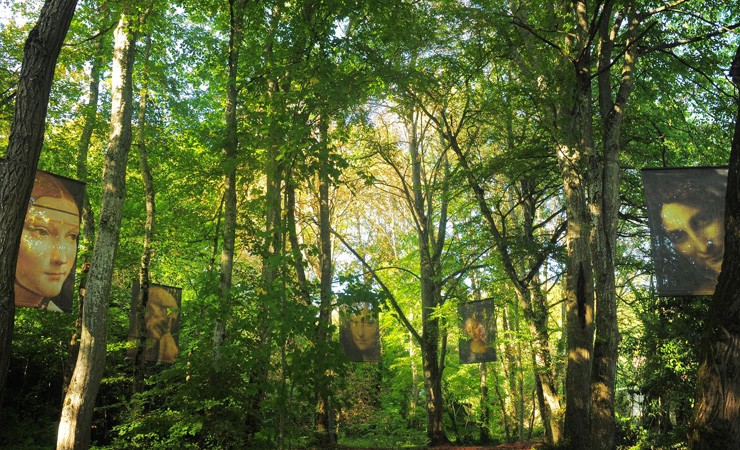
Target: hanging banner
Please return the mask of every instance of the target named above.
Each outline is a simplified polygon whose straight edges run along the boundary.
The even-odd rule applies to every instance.
[[[656,279],[657,295],[664,296],[710,295],[714,292],[724,253],[724,213],[727,172],[727,167],[702,167],[696,168],[646,169],[642,170]]]
[[[75,270],[82,206],[85,188],[85,183],[37,170],[24,222],[16,268],[14,289],[15,303],[16,307],[28,307],[60,312],[69,312],[72,308]]]
[[[148,361],[166,363],[173,363],[176,359],[179,352],[179,341],[178,337],[180,325],[180,310],[182,290],[181,288],[155,284],[149,284],[147,306],[145,313],[145,325],[147,336],[144,352],[144,358]],[[134,358],[136,353],[137,326],[135,307],[138,301],[140,288],[137,281],[133,285],[129,334],[129,340],[134,344],[127,349],[127,357]]]
[[[459,343],[459,356],[461,364],[487,362],[496,360],[495,341],[495,326],[494,305],[492,300],[481,300],[461,304],[458,309],[461,320],[461,331]]]
[[[370,303],[357,303],[353,305],[346,305],[340,312],[340,340],[345,354],[350,361],[361,362],[376,362],[380,361],[380,347],[379,330],[377,314]]]

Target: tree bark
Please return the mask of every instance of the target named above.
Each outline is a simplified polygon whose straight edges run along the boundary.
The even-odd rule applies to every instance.
[[[26,40],[6,158],[0,165],[0,221],[3,225],[0,229],[0,302],[0,400],[4,389],[9,364],[15,312],[14,293],[15,269],[25,215],[44,138],[44,129],[51,86],[58,56],[76,7],[77,0],[46,0],[37,21]]]
[[[112,78],[112,102],[110,134],[105,163],[99,228],[91,260],[91,267],[88,275],[86,302],[83,314],[83,332],[80,344],[80,349],[74,373],[65,397],[57,439],[57,449],[89,449],[91,424],[95,401],[102,377],[106,353],[108,299],[110,291],[114,260],[119,238],[126,183],[126,162],[131,143],[132,87],[131,74],[134,59],[136,35],[133,29],[134,20],[125,7],[114,33],[115,39]]]
[[[737,114],[730,158],[725,208],[725,250],[723,263],[716,290],[711,302],[703,333],[698,376],[693,429],[690,435],[690,448],[694,450],[740,448],[740,102],[736,99]],[[739,46],[730,73],[734,81],[740,88],[740,50]]]

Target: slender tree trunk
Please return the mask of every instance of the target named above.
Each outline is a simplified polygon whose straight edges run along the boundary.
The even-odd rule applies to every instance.
[[[330,219],[331,215],[329,192],[330,184],[328,161],[329,153],[328,133],[326,119],[321,118],[321,134],[323,143],[319,155],[320,162],[319,175],[319,218],[320,266],[320,299],[318,329],[317,338],[320,348],[327,348],[330,340],[329,329],[331,324],[332,286],[333,271],[332,258],[331,225]],[[329,425],[329,419],[332,413],[329,400],[331,391],[328,380],[322,370],[317,396],[318,400],[317,411],[317,429],[321,443],[330,445],[336,442],[336,437],[334,431]]]
[[[502,415],[502,419],[506,442],[511,442],[511,434],[506,403],[505,399],[501,392],[499,385],[498,375],[498,371],[494,370],[493,372],[494,376],[494,389],[497,397],[499,401],[499,405],[501,409]],[[503,359],[500,359],[501,363],[501,367],[505,370],[505,364]]]
[[[420,425],[416,420],[416,410],[419,400],[419,395],[418,380],[419,376],[414,348],[414,341],[413,334],[409,331],[409,355],[411,366],[411,390],[409,410],[410,419],[409,422],[409,427],[415,429]],[[409,311],[409,320],[413,320],[413,311]]]
[[[214,331],[214,351],[218,360],[219,348],[224,339],[226,327],[226,318],[229,314],[235,246],[237,207],[236,184],[238,139],[237,112],[238,91],[237,86],[237,75],[240,49],[243,31],[244,15],[244,2],[240,0],[229,0],[230,22],[227,91],[225,114],[224,169],[224,204],[223,241],[221,254],[220,277],[219,288],[224,307],[221,318],[217,320]]]
[[[103,192],[101,208],[100,225],[92,255],[90,271],[88,275],[86,302],[83,315],[83,331],[78,359],[64,402],[57,438],[57,449],[87,449],[90,445],[90,433],[93,410],[105,363],[108,302],[114,259],[118,243],[125,192],[126,162],[131,143],[132,84],[131,75],[135,50],[135,34],[132,30],[133,18],[124,9],[114,34],[115,40],[112,79],[112,102],[110,134],[103,176]]]
[[[517,418],[518,438],[519,442],[523,442],[524,424],[524,393],[523,380],[524,376],[523,369],[522,340],[520,337],[519,315],[519,310],[518,303],[515,303],[513,316],[514,324],[514,332],[517,337],[515,346],[516,350],[516,366],[517,400]]]
[[[690,447],[695,450],[740,448],[740,102],[736,100],[737,114],[730,158],[725,209],[725,252],[722,268],[704,327],[698,376],[693,429],[690,435]],[[740,50],[739,46],[730,71],[734,83],[740,87]]]
[[[0,224],[0,267],[2,271],[0,278],[0,401],[4,388],[10,357],[15,312],[14,293],[15,269],[25,215],[44,138],[44,129],[50,91],[57,59],[77,4],[77,0],[46,0],[37,21],[26,40],[6,158],[0,165]]]
[[[155,193],[152,174],[149,166],[146,142],[146,114],[148,98],[148,68],[151,49],[151,33],[145,37],[145,44],[143,58],[142,86],[140,90],[138,117],[138,147],[141,171],[144,184],[146,215],[142,253],[140,261],[139,276],[139,291],[134,313],[136,318],[137,330],[137,345],[134,360],[134,374],[133,393],[141,393],[144,389],[144,381],[146,372],[145,357],[145,350],[147,339],[147,335],[145,315],[148,303],[150,282],[149,269],[152,253],[152,244],[155,232]]]
[[[513,327],[513,321],[511,312],[508,303],[502,308],[504,332],[508,338],[504,346],[504,374],[507,379],[510,407],[512,411],[510,423],[511,434],[516,433],[518,437],[521,433],[518,419],[521,415],[519,411],[519,405],[520,403],[518,398],[519,392],[517,388],[517,369],[516,350],[514,342],[517,338],[516,331]],[[514,439],[511,435],[509,439]]]
[[[487,374],[487,366],[485,361],[480,364],[480,390],[481,414],[480,421],[481,419],[480,432],[480,442],[483,444],[488,443],[490,440],[489,424],[490,420],[490,411],[488,395]]]
[[[99,37],[95,42],[94,53],[91,66],[88,103],[85,107],[84,114],[84,124],[83,129],[78,146],[76,175],[79,181],[87,182],[87,161],[90,144],[92,136],[97,120],[97,111],[99,96],[99,90],[100,78],[102,70],[102,60],[103,38]],[[85,195],[82,214],[83,230],[84,230],[83,237],[90,243],[94,242],[95,228],[94,215],[90,203],[89,196]]]
[[[102,36],[95,41],[94,53],[91,66],[88,102],[84,112],[84,124],[78,147],[76,174],[78,180],[87,183],[87,157],[97,117],[100,78],[102,70]],[[86,280],[89,269],[89,258],[82,263],[82,279],[80,280],[78,298],[78,315],[70,342],[70,351],[68,357],[67,369],[64,375],[64,388],[65,392],[70,381],[79,350],[79,340],[82,330],[82,319],[86,286]],[[85,195],[83,204],[82,219],[83,224],[82,233],[82,245],[89,247],[94,243],[95,233],[94,215],[90,203],[89,196]]]

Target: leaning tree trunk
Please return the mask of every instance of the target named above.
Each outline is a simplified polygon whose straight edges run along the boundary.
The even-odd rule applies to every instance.
[[[44,138],[44,128],[50,91],[57,59],[76,7],[77,0],[46,0],[37,22],[26,40],[6,158],[0,165],[0,221],[3,225],[0,229],[0,323],[0,400],[5,384],[5,380],[9,363],[15,311],[14,298],[15,269],[25,215]]]
[[[95,401],[102,377],[106,353],[108,299],[110,292],[114,259],[118,243],[125,192],[126,161],[131,144],[132,87],[131,74],[135,50],[135,34],[132,29],[133,19],[124,9],[114,34],[115,39],[111,89],[112,101],[110,134],[103,176],[103,186],[99,229],[93,251],[87,282],[86,304],[83,313],[83,331],[77,363],[65,397],[57,439],[57,449],[89,449],[91,424]]]
[[[694,428],[690,436],[690,447],[695,450],[723,449],[740,448],[740,102],[736,101],[738,109],[730,159],[725,209],[725,251],[723,263],[716,290],[711,302],[702,340],[695,407]],[[730,71],[735,83],[740,87],[740,46]]]

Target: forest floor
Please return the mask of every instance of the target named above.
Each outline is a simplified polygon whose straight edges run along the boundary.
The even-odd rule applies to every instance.
[[[516,443],[502,444],[491,446],[449,445],[430,447],[429,450],[526,450],[539,449],[543,442],[518,442]],[[381,450],[383,449],[371,448],[347,447],[340,446],[337,450]]]

